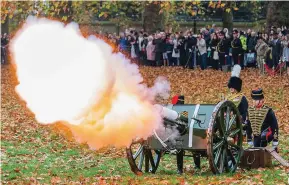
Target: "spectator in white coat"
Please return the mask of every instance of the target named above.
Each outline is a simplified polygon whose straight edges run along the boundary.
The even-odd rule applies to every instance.
[[[199,34],[198,36],[198,40],[197,45],[201,58],[201,69],[203,70],[207,68],[207,61],[206,63],[207,55],[207,50],[206,43],[204,39],[202,34]]]

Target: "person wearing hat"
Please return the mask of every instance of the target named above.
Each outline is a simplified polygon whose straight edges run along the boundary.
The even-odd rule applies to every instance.
[[[244,58],[242,49],[242,45],[241,41],[238,37],[238,30],[234,29],[236,30],[233,30],[233,40],[231,42],[232,51],[232,55],[234,63],[235,64],[239,64],[242,68],[244,67],[243,58]]]
[[[222,31],[220,31],[219,34],[219,38],[220,40],[217,46],[217,50],[219,55],[219,60],[221,68],[222,70],[222,66],[226,64],[226,57],[228,56],[229,52],[229,43],[225,36],[225,33]]]
[[[277,151],[278,141],[278,135],[279,129],[277,120],[273,110],[269,107],[265,105],[264,104],[264,96],[263,91],[260,87],[260,89],[252,90],[251,95],[251,96],[253,100],[253,106],[249,108],[248,113],[248,118],[247,122],[248,126],[247,133],[247,141],[249,145],[256,147],[266,147],[272,140],[272,146],[276,148]]]
[[[282,56],[282,51],[281,42],[279,38],[278,39],[278,34],[279,33],[275,32],[273,34],[273,40],[270,42],[269,46],[272,47],[272,56],[273,64],[270,65],[270,67],[272,67],[276,68]]]
[[[266,51],[268,50],[268,46],[264,41],[262,37],[258,37],[257,39],[257,43],[255,47],[255,48],[257,55],[257,64],[261,75],[264,70],[264,66],[263,62],[265,61],[266,55]]]
[[[234,65],[231,76],[228,83],[228,87],[230,91],[226,98],[226,99],[231,101],[235,104],[238,109],[241,116],[242,123],[245,123],[248,111],[248,107],[249,107],[247,99],[241,92],[242,88],[242,81],[240,77],[241,67],[241,66],[237,64],[238,65]]]
[[[178,174],[182,174],[183,172],[183,162],[184,150],[180,150],[177,154],[176,157],[177,155],[177,172]],[[179,96],[177,95],[172,98],[172,104],[175,105],[180,104],[178,105],[183,104],[184,104],[184,96],[182,95]],[[198,155],[194,155],[193,158],[194,158],[194,162],[196,166],[196,168],[199,168],[200,170],[200,156]]]

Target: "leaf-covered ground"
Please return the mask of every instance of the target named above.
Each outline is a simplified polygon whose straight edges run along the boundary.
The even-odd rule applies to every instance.
[[[126,157],[124,149],[117,149],[109,147],[96,151],[91,151],[84,145],[80,145],[74,142],[70,135],[65,132],[65,128],[58,129],[62,125],[46,126],[38,124],[31,113],[25,107],[25,103],[20,100],[14,90],[17,81],[11,66],[3,66],[1,70],[2,74],[1,85],[1,115],[1,179],[3,184],[125,184],[286,184],[289,178],[288,174],[289,170],[282,167],[275,161],[272,168],[253,170],[246,170],[238,169],[236,173],[216,176],[210,171],[206,158],[202,159],[202,171],[194,170],[192,158],[185,157],[185,174],[181,176],[176,174],[176,156],[165,155],[162,159],[156,174],[146,174],[142,176],[135,176],[130,170]],[[163,68],[140,67],[146,84],[152,85],[157,76],[166,76],[170,82],[172,88],[171,95],[184,94],[186,98],[186,103],[216,103],[227,90],[226,86],[230,73],[225,73],[209,70],[205,71],[195,70],[195,71],[172,67]],[[280,125],[280,154],[289,161],[289,88],[283,87],[287,81],[285,77],[276,77],[260,76],[255,68],[242,71],[243,91],[250,101],[250,90],[259,87],[265,89],[266,103],[274,108]]]

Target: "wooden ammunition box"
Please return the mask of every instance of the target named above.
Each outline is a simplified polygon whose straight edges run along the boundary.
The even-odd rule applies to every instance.
[[[241,159],[240,166],[242,168],[248,168],[252,169],[268,167],[272,166],[272,158],[270,154],[265,150],[265,148],[260,147],[256,147],[254,148],[249,148],[245,150]]]

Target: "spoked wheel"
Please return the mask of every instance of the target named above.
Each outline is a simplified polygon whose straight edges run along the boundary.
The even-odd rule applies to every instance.
[[[132,171],[137,175],[142,175],[143,171],[147,173],[155,173],[159,165],[160,160],[162,153],[162,151],[158,150],[153,150],[147,149],[144,145],[144,141],[136,141],[138,142],[134,142],[129,146],[131,147],[126,148],[127,157]]]
[[[207,151],[210,167],[213,173],[218,174],[225,172],[234,172],[236,169],[240,160],[242,153],[242,124],[240,119],[240,115],[238,110],[234,103],[230,101],[223,101],[218,104],[215,108],[212,116],[208,130],[208,136]]]

